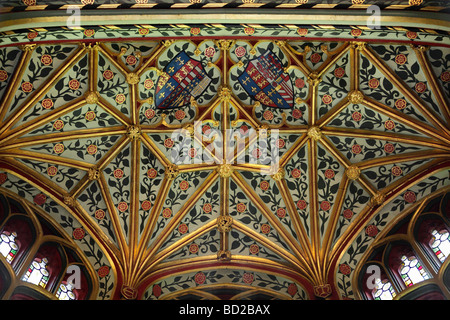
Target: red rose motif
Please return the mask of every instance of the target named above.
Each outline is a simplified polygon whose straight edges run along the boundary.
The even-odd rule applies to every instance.
[[[299,200],[297,203],[297,205],[298,209],[302,210],[306,209],[307,205],[306,201],[304,200]]]
[[[84,229],[80,228],[76,228],[75,230],[74,228],[73,234],[73,238],[76,240],[80,240],[84,238],[85,234],[85,233]]]
[[[41,103],[41,104],[44,109],[48,109],[52,108],[54,104],[52,100],[47,98],[48,99],[44,99]]]
[[[41,193],[41,194],[36,195],[33,199],[34,203],[38,205],[43,205],[46,201],[47,198],[46,195],[45,195]]]
[[[147,109],[145,112],[145,117],[148,119],[152,119],[155,115],[155,111],[152,109]]]
[[[244,29],[244,33],[248,35],[250,35],[254,34],[255,30],[253,29],[255,28],[247,27]]]
[[[162,292],[161,286],[157,284],[155,284],[152,289],[152,294],[158,299]]]
[[[147,174],[148,178],[153,179],[157,176],[157,170],[153,168],[150,168],[147,172]]]
[[[204,52],[205,56],[212,58],[215,55],[216,51],[214,47],[210,47],[206,48]]]
[[[395,58],[395,62],[400,65],[402,65],[406,63],[407,61],[407,57],[403,54],[398,54]]]
[[[415,87],[416,92],[421,93],[422,93],[427,90],[427,86],[424,82],[420,82],[416,84]]]
[[[5,173],[0,173],[0,185],[2,185],[5,181],[6,183],[7,178],[7,174]]]
[[[96,219],[101,220],[105,218],[106,214],[104,210],[100,209],[98,210],[96,210],[95,215],[94,213]]]
[[[257,159],[261,157],[262,153],[263,152],[259,149],[257,148],[253,150],[252,151],[252,156]]]
[[[403,99],[398,99],[397,101],[396,99],[395,106],[396,108],[400,110],[405,108],[406,106],[406,101]]]
[[[340,264],[339,266],[339,270],[342,274],[347,275],[349,275],[351,272],[351,267],[346,264]]]
[[[199,247],[196,243],[192,243],[189,247],[189,251],[191,254],[195,254],[198,253],[199,249]]]
[[[291,176],[296,179],[300,178],[301,176],[301,170],[296,168],[294,168],[291,172]]]
[[[415,32],[410,31],[406,32],[406,34],[407,38],[412,39],[416,39],[417,37],[417,33]]]
[[[212,205],[209,203],[205,203],[203,206],[203,211],[206,213],[210,213],[212,210]]]
[[[295,81],[295,86],[300,89],[302,89],[305,85],[305,81],[303,79],[299,78],[298,77]]]
[[[331,204],[327,201],[322,201],[320,204],[320,208],[324,211],[328,211],[331,207]]]
[[[335,172],[331,169],[327,169],[324,174],[326,178],[330,179],[334,178],[335,174]]]
[[[313,53],[310,57],[310,61],[314,64],[315,64],[321,61],[322,59],[322,58],[321,54],[317,53]]]
[[[276,213],[279,218],[284,218],[286,215],[286,210],[284,208],[281,208],[277,209]]]
[[[148,90],[152,89],[154,85],[154,83],[152,79],[146,79],[144,82],[144,88]]]
[[[197,28],[192,28],[191,27],[190,32],[192,35],[196,35],[200,34],[200,30],[201,32],[200,28],[195,27]]]
[[[270,231],[270,226],[267,224],[262,224],[261,227],[261,232],[264,234],[268,234]]]
[[[298,27],[297,32],[300,36],[306,36],[308,32],[308,29],[304,28],[299,28]]]
[[[268,190],[269,188],[269,182],[267,181],[262,181],[260,184],[260,188],[264,191]]]
[[[98,149],[97,146],[93,145],[89,145],[86,150],[87,150],[88,154],[93,155],[97,152]]]
[[[297,287],[294,283],[290,283],[287,290],[289,294],[293,297],[298,292],[298,288]]]
[[[52,57],[50,55],[46,54],[45,54],[41,56],[41,63],[45,65],[50,65],[52,62]]]
[[[197,154],[197,150],[195,148],[191,148],[188,153],[191,158],[195,158]]]
[[[440,79],[444,82],[449,82],[450,80],[450,73],[449,71],[445,71],[441,74]]]
[[[402,174],[402,170],[401,168],[397,166],[393,166],[391,169],[391,171],[392,175],[396,176],[400,176]]]
[[[259,246],[257,244],[253,244],[249,246],[249,250],[250,254],[252,254],[257,255],[259,252]]]
[[[58,170],[55,166],[49,166],[47,169],[47,174],[50,176],[55,176],[57,174]]]
[[[189,187],[189,183],[185,180],[184,180],[180,182],[179,187],[180,189],[184,191],[188,189]]]
[[[211,127],[208,125],[204,125],[202,128],[202,130],[203,134],[207,135],[211,133]]]
[[[386,143],[384,146],[384,150],[386,153],[390,153],[394,152],[395,148],[395,146],[394,145],[390,143]]]
[[[352,29],[351,31],[351,35],[355,37],[357,37],[361,35],[362,34],[362,30],[358,29]]]
[[[194,280],[197,285],[201,285],[201,284],[205,283],[206,279],[206,277],[204,273],[202,272],[198,272],[196,275],[195,273]]]
[[[246,51],[245,47],[241,46],[238,46],[235,50],[235,55],[239,58],[243,57],[246,53]]]
[[[85,31],[83,32],[86,37],[91,37],[95,34],[95,30],[91,29],[85,29],[87,30],[83,30]]]
[[[344,218],[349,220],[353,217],[353,213],[352,210],[348,209],[345,209],[343,212],[343,214]]]
[[[298,109],[293,109],[292,111],[292,115],[294,119],[300,119],[302,116],[302,111]]]
[[[125,202],[120,202],[117,207],[120,212],[126,212],[128,208],[128,204]]]
[[[141,205],[141,207],[144,211],[148,211],[151,207],[151,202],[147,200],[144,200]]]
[[[362,118],[362,114],[360,112],[356,111],[352,113],[352,119],[355,121],[360,121]]]
[[[64,122],[61,120],[56,120],[53,125],[53,128],[56,130],[61,130],[64,126]]]
[[[285,145],[286,144],[284,140],[280,138],[280,140],[279,138],[276,142],[276,147],[279,148],[283,148]]]
[[[140,28],[139,30],[139,34],[142,35],[147,35],[149,33],[149,29],[145,28]]]
[[[79,81],[75,79],[73,79],[69,81],[69,87],[71,90],[75,90],[79,89],[80,85]]]
[[[241,213],[245,212],[246,208],[246,205],[243,203],[238,203],[236,206],[236,210]]]
[[[345,74],[345,70],[341,67],[339,67],[335,69],[334,72],[335,77],[340,78],[342,78]]]
[[[362,149],[360,145],[356,144],[352,146],[352,149],[351,149],[354,154],[358,154],[362,152]]]
[[[127,64],[132,66],[136,64],[137,62],[137,58],[133,55],[129,55],[128,57],[127,55],[126,62]]]
[[[177,120],[181,120],[185,118],[186,115],[184,111],[180,110],[177,110],[175,113],[175,117]]]
[[[395,127],[395,122],[391,120],[387,120],[384,125],[387,130],[393,130]]]
[[[55,145],[53,149],[53,151],[57,154],[61,154],[64,150],[64,145],[60,143],[59,143]]]
[[[122,178],[124,174],[123,170],[119,169],[115,169],[113,173],[115,178],[117,179],[121,179]]]
[[[6,81],[8,77],[8,73],[4,70],[0,70],[0,82],[2,82]]]
[[[119,104],[123,104],[126,100],[126,96],[123,94],[117,94],[115,98],[116,103]]]
[[[113,71],[112,71],[108,69],[109,70],[105,70],[103,73],[103,77],[105,80],[109,80],[113,79],[114,75]]]
[[[373,78],[369,80],[368,84],[371,89],[375,89],[378,88],[379,84],[379,80],[375,78]]]
[[[23,82],[21,86],[22,91],[28,93],[32,91],[33,89],[33,85],[29,82]]]
[[[263,113],[263,118],[268,121],[273,120],[274,116],[275,115],[271,112],[273,111],[267,110]]]
[[[327,94],[325,94],[322,98],[322,102],[325,104],[330,104],[332,101],[333,100],[331,96]]]
[[[164,145],[167,148],[172,148],[174,146],[174,142],[171,138],[167,138],[166,140],[165,138]]]
[[[96,115],[94,111],[88,111],[87,113],[86,111],[85,118],[87,121],[91,121],[95,119]]]
[[[170,218],[172,214],[172,210],[169,208],[165,208],[162,212],[162,216],[167,219],[168,218]]]
[[[375,237],[378,233],[379,232],[378,228],[374,225],[370,225],[366,227],[365,232],[369,237]]]
[[[250,273],[245,272],[242,277],[244,283],[249,284],[253,283],[254,279],[254,275]]]
[[[406,191],[403,197],[406,202],[411,203],[415,202],[416,200],[416,195],[415,193],[411,191],[407,191],[407,193]]]
[[[27,38],[30,40],[31,40],[37,37],[38,36],[38,32],[30,32],[27,34]]]
[[[97,271],[98,276],[101,278],[102,278],[108,275],[110,271],[109,267],[105,265],[105,266],[100,267]]]
[[[242,135],[246,135],[248,133],[249,129],[247,125],[242,125],[240,128],[240,134]]]

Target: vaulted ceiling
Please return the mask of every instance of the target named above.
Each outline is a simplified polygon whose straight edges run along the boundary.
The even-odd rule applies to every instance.
[[[359,26],[230,24],[149,24],[137,21],[124,25],[85,25],[77,29],[55,27],[50,18],[49,26],[2,32],[0,39],[0,192],[25,202],[52,219],[85,255],[99,284],[95,299],[127,298],[152,299],[276,298],[280,299],[355,298],[353,271],[369,246],[396,217],[414,208],[431,193],[449,186],[450,112],[448,105],[450,88],[450,47],[448,31],[384,26],[380,30]],[[41,10],[59,10],[70,1],[37,2]],[[423,12],[446,10],[442,1],[423,1]],[[1,11],[12,11],[19,1],[9,1]],[[100,11],[103,1],[81,1],[83,5],[100,5]],[[409,1],[394,1],[397,6],[411,7]],[[98,272],[101,265],[109,267],[107,276]],[[343,274],[338,265],[348,265],[350,272]],[[366,232],[373,224],[377,232]]]

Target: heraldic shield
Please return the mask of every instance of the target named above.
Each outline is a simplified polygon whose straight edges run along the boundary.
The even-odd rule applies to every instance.
[[[173,58],[166,66],[163,74],[159,76],[155,96],[155,104],[157,108],[162,109],[178,108],[189,104],[192,96],[195,98],[201,95],[211,82],[211,78],[206,73],[200,61],[190,58],[183,50]]]
[[[245,70],[238,78],[245,91],[254,99],[264,105],[276,108],[288,109],[293,107],[293,86],[288,74],[284,73],[283,65],[277,56],[270,50],[269,50],[255,59],[250,60]]]

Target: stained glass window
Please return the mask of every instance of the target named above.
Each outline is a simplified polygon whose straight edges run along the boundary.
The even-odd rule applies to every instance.
[[[420,263],[418,259],[414,256],[408,257],[404,255],[401,259],[402,260],[402,264],[399,269],[402,278],[407,287],[409,287],[415,284],[430,278],[429,274],[427,272]]]
[[[70,283],[65,283],[67,284],[62,283],[59,288],[56,294],[56,297],[60,300],[75,300],[76,298],[76,297],[72,290],[73,290],[72,284]]]
[[[450,236],[449,232],[445,229],[439,232],[435,229],[432,232],[432,239],[431,239],[429,244],[431,248],[442,263],[450,254]]]
[[[5,257],[8,263],[11,263],[15,257],[18,251],[19,247],[16,243],[15,239],[17,236],[16,232],[9,233],[9,232],[4,231],[0,236],[0,250],[1,254]]]
[[[375,287],[372,292],[372,294],[375,300],[392,300],[396,295],[396,294],[392,285],[387,279],[384,280],[378,279],[375,282]]]
[[[43,258],[42,260],[36,259],[32,262],[27,271],[22,279],[24,281],[37,285],[41,286],[45,288],[48,282],[49,278],[49,273],[46,266],[47,266],[48,262],[47,258]]]

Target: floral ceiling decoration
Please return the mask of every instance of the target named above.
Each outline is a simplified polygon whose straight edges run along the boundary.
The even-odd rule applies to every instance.
[[[77,246],[98,289],[91,292],[90,299],[230,299],[355,299],[354,272],[365,251],[397,216],[416,207],[429,195],[449,186],[450,151],[449,106],[450,79],[448,33],[418,29],[383,28],[379,31],[355,27],[221,25],[91,26],[75,30],[56,28],[21,30],[0,37],[0,193],[54,222],[72,245]],[[218,139],[232,129],[233,139]]]

